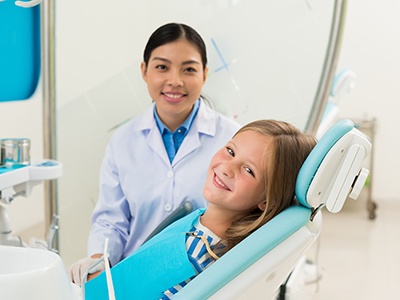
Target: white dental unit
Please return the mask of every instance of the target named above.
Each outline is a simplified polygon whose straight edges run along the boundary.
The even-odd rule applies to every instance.
[[[5,205],[9,204],[18,196],[28,197],[32,190],[33,186],[40,183],[44,180],[50,180],[58,178],[62,175],[62,166],[59,162],[52,160],[42,160],[30,163],[30,140],[25,138],[12,138],[8,139],[0,139],[1,148],[0,159],[0,245],[24,246],[19,237],[11,236],[11,229],[9,223]]]
[[[33,187],[45,180],[52,180],[58,178],[62,175],[62,164],[53,160],[41,160],[34,162],[30,162],[30,139],[0,139],[1,147],[0,172],[0,299],[73,299],[73,291],[66,274],[64,266],[60,257],[52,251],[54,234],[57,229],[55,222],[51,226],[46,244],[48,250],[28,248],[20,237],[11,234],[11,228],[6,208],[18,196],[29,197]]]

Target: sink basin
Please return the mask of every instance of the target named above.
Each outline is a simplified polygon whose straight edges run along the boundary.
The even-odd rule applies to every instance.
[[[0,246],[0,299],[27,300],[25,299],[55,300],[80,300],[80,294],[79,288],[71,283],[66,272],[65,267],[60,257],[55,253],[45,250],[31,248],[4,246]]]

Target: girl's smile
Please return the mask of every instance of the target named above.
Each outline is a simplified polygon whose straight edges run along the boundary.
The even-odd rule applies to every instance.
[[[214,173],[214,182],[213,180],[214,185],[218,188],[224,189],[230,191],[230,190],[220,178]]]

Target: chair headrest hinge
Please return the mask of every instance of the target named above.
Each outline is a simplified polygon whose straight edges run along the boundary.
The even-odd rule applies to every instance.
[[[310,217],[310,221],[313,221],[314,218],[317,213],[324,207],[325,207],[325,203],[320,204],[318,207],[315,208],[312,208],[312,211]]]

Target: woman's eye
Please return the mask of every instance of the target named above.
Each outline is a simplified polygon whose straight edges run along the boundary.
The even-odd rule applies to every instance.
[[[157,69],[164,70],[168,68],[164,65],[156,65],[155,69],[156,68]]]
[[[234,152],[231,148],[227,147],[227,151],[230,155],[234,157],[235,156]]]
[[[192,72],[197,72],[197,70],[191,67],[187,68],[184,70],[187,72],[194,73]]]

